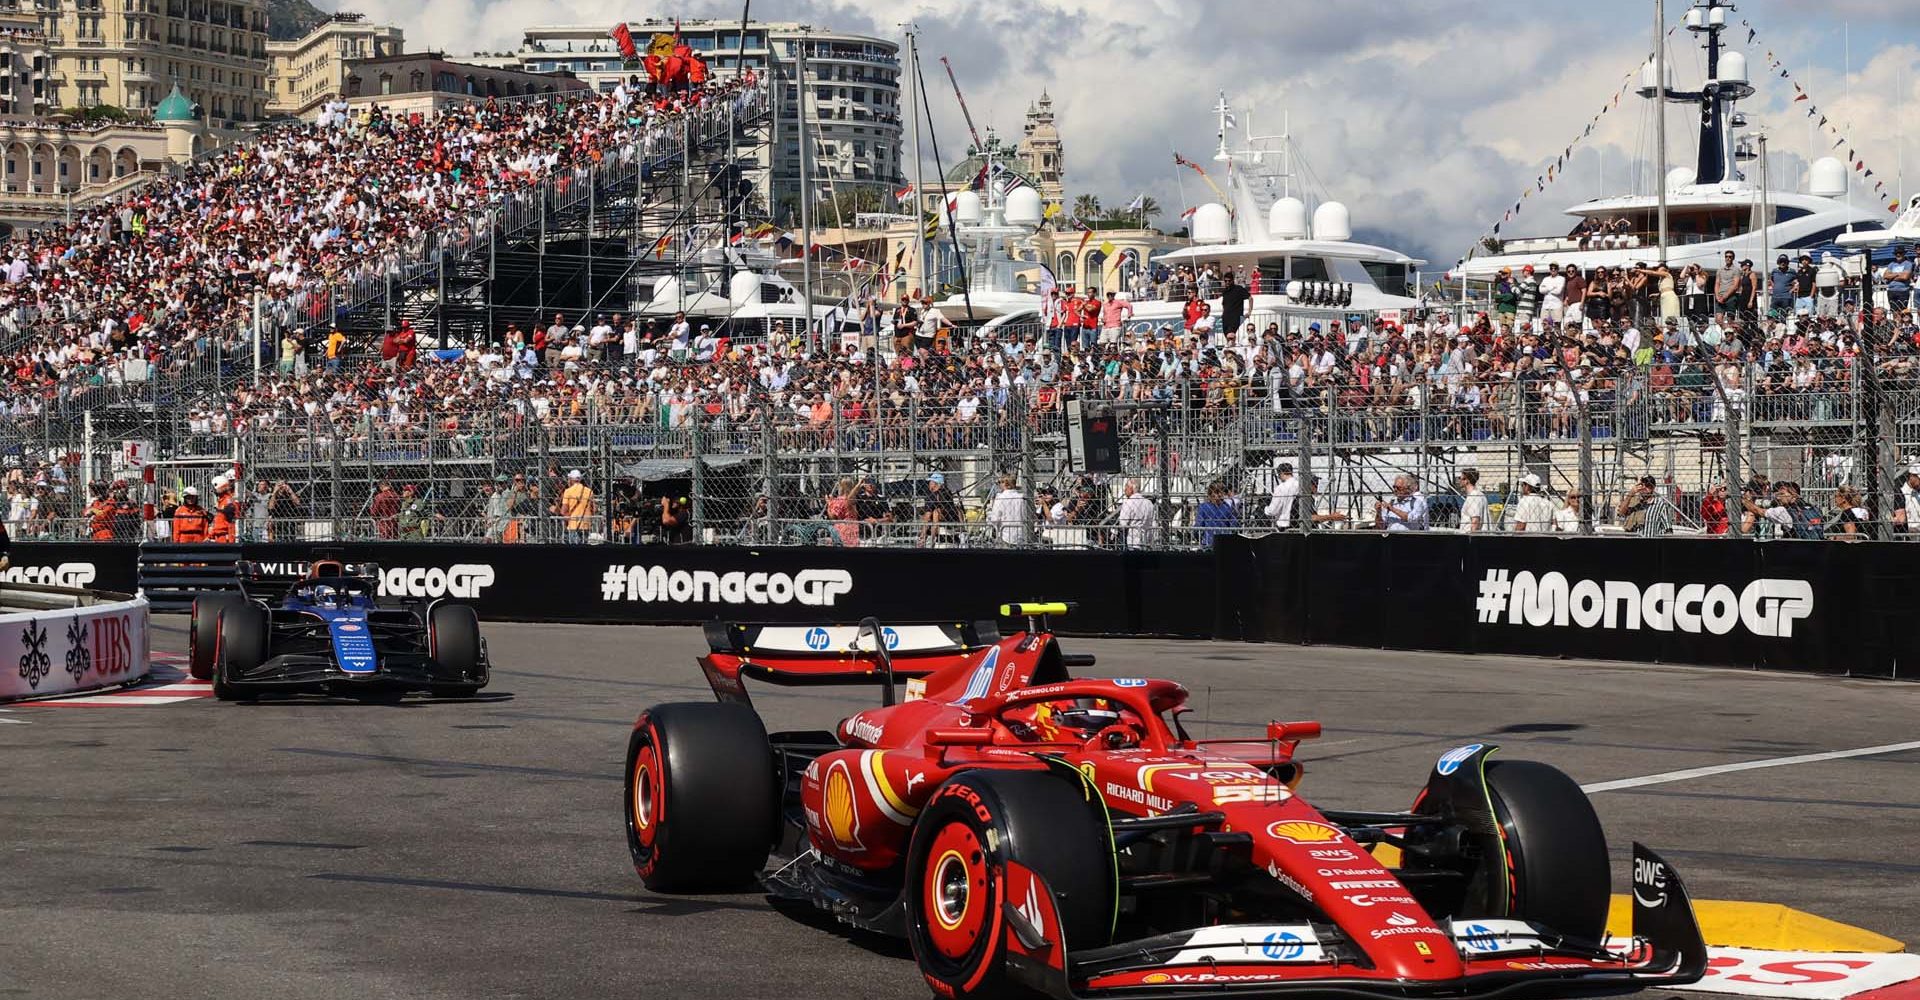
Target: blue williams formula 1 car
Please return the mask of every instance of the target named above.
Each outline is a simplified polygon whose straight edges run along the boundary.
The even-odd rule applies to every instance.
[[[489,659],[473,608],[441,601],[404,603],[383,601],[378,597],[378,569],[316,559],[307,575],[283,589],[269,583],[243,563],[241,593],[204,596],[194,601],[189,628],[190,675],[213,681],[214,695],[221,700],[240,700],[271,692],[394,696],[416,689],[442,697],[470,697],[485,687],[489,678]]]

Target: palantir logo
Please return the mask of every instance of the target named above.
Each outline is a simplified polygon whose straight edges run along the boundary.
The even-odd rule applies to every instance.
[[[1813,588],[1806,580],[1765,578],[1752,581],[1737,593],[1728,585],[1656,583],[1643,587],[1628,581],[1570,580],[1558,571],[1536,574],[1490,567],[1479,583],[1475,610],[1478,623],[1591,628],[1672,631],[1726,635],[1738,625],[1761,637],[1791,638],[1795,621],[1810,617],[1814,606]]]

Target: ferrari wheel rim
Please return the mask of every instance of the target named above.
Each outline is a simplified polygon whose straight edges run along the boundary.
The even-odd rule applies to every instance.
[[[649,744],[642,746],[636,754],[633,766],[631,812],[634,830],[639,843],[644,847],[651,847],[657,834],[660,802],[658,761],[653,746]]]
[[[930,843],[922,899],[929,941],[935,951],[944,958],[957,961],[969,955],[983,937],[989,917],[988,867],[980,841],[971,827],[956,823],[943,828]]]

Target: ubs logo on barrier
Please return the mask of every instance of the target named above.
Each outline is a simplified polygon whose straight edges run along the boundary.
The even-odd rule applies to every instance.
[[[76,617],[69,620],[66,631],[66,638],[68,646],[65,656],[65,670],[73,679],[77,685],[92,667],[94,660],[88,641],[89,631],[88,623],[83,619]]]
[[[31,689],[37,690],[38,685],[51,671],[51,660],[45,649],[49,638],[46,628],[36,619],[30,619],[20,633],[19,642],[23,651],[18,662],[19,675],[26,681]]]
[[[111,677],[130,672],[133,667],[133,628],[130,616],[120,615],[97,619],[92,622],[91,662],[96,674],[101,677]]]
[[[1765,578],[1752,581],[1737,593],[1728,584],[1658,583],[1643,587],[1627,581],[1570,580],[1560,572],[1541,573],[1489,568],[1479,584],[1474,607],[1479,624],[1497,624],[1615,629],[1669,631],[1726,635],[1739,626],[1760,637],[1791,638],[1795,621],[1810,617],[1814,606],[1813,587],[1805,580]]]
[[[68,562],[52,566],[12,566],[0,573],[0,581],[75,588],[85,588],[97,578],[97,567],[91,562]]]
[[[838,597],[852,591],[852,575],[845,569],[804,569],[795,573],[695,570],[671,570],[658,566],[614,564],[608,566],[601,576],[601,597],[604,602],[635,601],[651,603],[798,604],[809,606],[833,606]],[[890,648],[898,641],[896,636],[887,636]]]

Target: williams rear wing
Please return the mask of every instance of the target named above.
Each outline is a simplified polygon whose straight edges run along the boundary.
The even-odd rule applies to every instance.
[[[1002,641],[997,626],[990,622],[883,625],[871,617],[856,624],[793,625],[789,624],[708,623],[704,629],[710,651],[698,661],[719,700],[749,703],[744,681],[749,678],[782,686],[873,684],[885,686],[884,704],[893,704],[896,680],[919,678],[975,658],[981,649]]]

